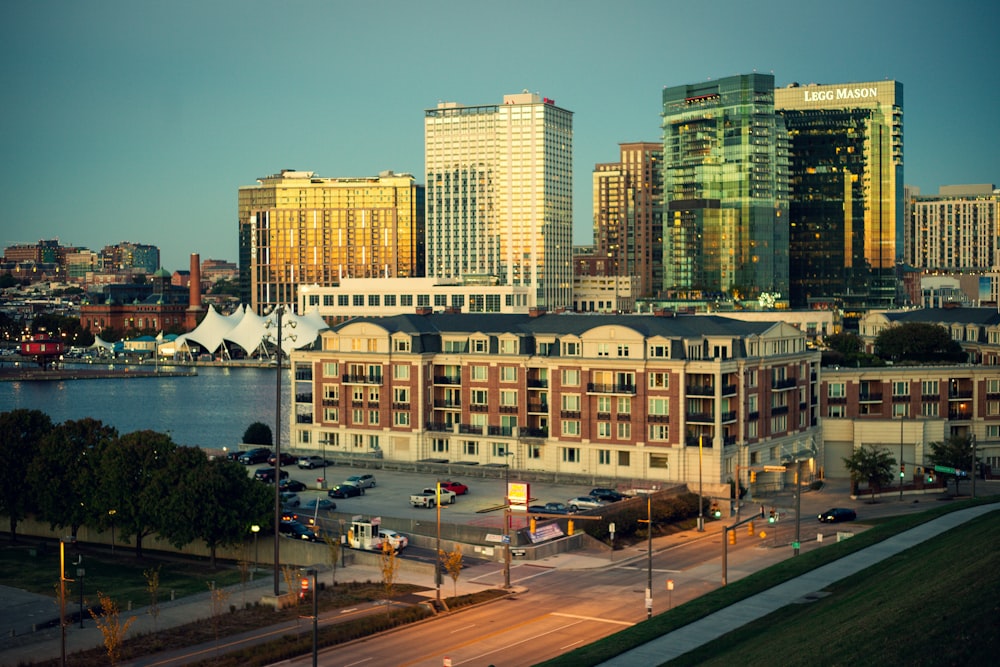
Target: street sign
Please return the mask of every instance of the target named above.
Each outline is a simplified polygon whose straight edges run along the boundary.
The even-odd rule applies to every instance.
[[[952,474],[956,474],[956,469],[951,467],[940,466],[934,465],[934,471],[943,473]]]
[[[784,466],[764,466],[764,472],[786,472],[786,467]]]

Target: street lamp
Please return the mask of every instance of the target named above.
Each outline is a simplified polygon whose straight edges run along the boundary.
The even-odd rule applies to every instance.
[[[251,531],[254,537],[254,550],[255,556],[253,572],[257,571],[259,559],[258,558],[259,554],[258,549],[258,535],[260,531],[260,526],[254,523],[251,527]]]
[[[970,435],[970,439],[972,447],[971,477],[971,495],[974,500],[975,497],[975,488],[978,469],[976,457],[976,437],[974,433]]]
[[[704,531],[703,502],[703,489],[702,466],[703,444],[703,434],[699,434],[699,447],[698,451],[699,473],[699,499],[698,514],[697,529],[700,533]]]
[[[61,665],[65,667],[66,663],[66,624],[65,613],[66,597],[65,582],[74,580],[65,578],[65,547],[66,543],[72,543],[76,540],[70,536],[60,538],[60,570],[59,574],[60,582],[59,586],[60,606],[61,653]]]
[[[275,449],[274,482],[275,487],[274,500],[274,562],[273,567],[274,595],[278,596],[280,592],[279,585],[281,579],[280,572],[280,551],[279,542],[281,514],[280,488],[281,456],[281,385],[282,363],[282,317],[285,306],[279,303],[274,309],[276,332],[276,398],[275,421]],[[294,328],[295,322],[289,323]]]
[[[113,509],[107,511],[110,517],[111,533],[111,550],[113,554],[115,545],[115,527],[114,520],[117,510]]]

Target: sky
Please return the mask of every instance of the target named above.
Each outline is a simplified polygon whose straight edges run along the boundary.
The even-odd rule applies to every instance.
[[[187,269],[190,256],[238,261],[237,190],[281,169],[307,170],[323,177],[374,176],[385,170],[411,173],[423,184],[423,113],[443,100],[473,105],[500,104],[504,94],[535,91],[574,113],[574,244],[592,243],[592,171],[596,163],[617,161],[621,142],[659,141],[662,88],[753,72],[774,73],[776,85],[897,80],[904,87],[904,181],[931,195],[942,185],[1000,182],[1000,4],[985,1],[799,0],[712,1],[632,0],[379,1],[261,0],[23,0],[6,4],[0,24],[0,247],[49,239],[94,250],[125,241],[159,246],[164,269]]]

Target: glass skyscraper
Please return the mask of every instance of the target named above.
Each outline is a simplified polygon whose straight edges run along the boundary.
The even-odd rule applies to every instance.
[[[783,118],[789,134],[791,192],[789,205],[791,306],[806,307],[827,304],[844,308],[847,316],[862,309],[891,307],[897,299],[896,260],[900,257],[904,212],[903,163],[903,88],[897,81],[800,86],[796,84],[775,90],[775,108]]]
[[[504,96],[503,104],[464,106],[449,101],[425,111],[426,226],[427,268],[428,276],[531,287],[533,303],[527,304],[552,310],[572,306],[572,112],[556,106],[554,100],[527,92]]]
[[[788,300],[787,141],[782,121],[774,112],[774,75],[746,74],[702,83],[669,87],[663,89],[663,178],[664,294],[669,298],[755,300],[765,294],[777,304]]]

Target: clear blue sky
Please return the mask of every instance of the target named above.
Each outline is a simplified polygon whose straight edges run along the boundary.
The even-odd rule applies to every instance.
[[[223,0],[25,0],[5,4],[0,30],[0,151],[0,246],[51,238],[96,250],[122,240],[159,245],[165,269],[187,268],[189,255],[237,261],[237,188],[285,168],[311,170],[324,177],[370,176],[387,169],[413,173],[423,184],[423,111],[444,100],[468,104],[500,103],[504,94],[529,89],[574,112],[574,242],[591,242],[591,175],[594,163],[616,161],[619,142],[660,139],[661,88],[754,71],[775,73],[776,85],[896,79],[904,84],[905,182],[931,194],[944,184],[1000,182],[1000,8],[985,0],[952,2],[856,0],[832,2],[777,0],[695,2],[667,0],[397,1],[368,2]]]

